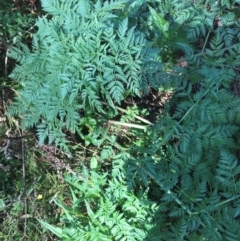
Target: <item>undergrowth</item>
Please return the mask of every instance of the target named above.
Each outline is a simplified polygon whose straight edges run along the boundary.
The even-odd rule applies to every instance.
[[[42,0],[42,6],[45,13],[36,22],[38,29],[33,35],[32,48],[23,43],[18,46],[11,47],[9,56],[19,62],[10,76],[20,84],[15,100],[8,110],[10,115],[16,115],[21,121],[23,129],[36,128],[40,145],[54,144],[61,148],[61,160],[67,161],[60,166],[67,171],[61,187],[60,180],[54,179],[59,190],[48,196],[62,212],[51,220],[48,216],[33,217],[44,227],[63,240],[121,240],[202,241],[239,240],[239,194],[240,190],[239,141],[240,108],[239,89],[239,56],[240,51],[239,18],[239,1],[180,1],[176,0],[122,1],[101,2],[83,0],[75,1]],[[160,101],[164,93],[168,93],[168,99],[161,108],[157,117],[153,107],[154,101]],[[152,101],[147,109],[139,100],[147,97]],[[55,167],[59,164],[59,158],[51,156]],[[147,119],[155,114],[154,122]],[[129,101],[133,104],[125,107]],[[51,174],[48,178],[57,176]]]

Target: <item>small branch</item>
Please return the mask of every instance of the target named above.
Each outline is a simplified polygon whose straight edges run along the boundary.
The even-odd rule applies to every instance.
[[[144,123],[151,125],[152,125],[154,124],[149,121],[139,116],[135,116],[135,118],[143,122]],[[115,106],[116,109],[121,111],[122,112],[127,113],[127,111],[125,109]],[[101,102],[105,105],[109,105],[105,102]]]
[[[149,121],[139,116],[135,116],[135,118],[143,122],[144,123],[151,125],[152,125],[154,124]],[[115,108],[125,113],[127,113],[127,111],[126,110],[116,106]]]
[[[35,134],[28,134],[30,135],[16,136],[0,136],[0,139],[11,140],[16,140],[30,138],[35,136]]]
[[[22,149],[22,164],[23,180],[23,190],[24,206],[24,214],[25,212],[24,219],[24,236],[27,236],[27,218],[28,216],[27,211],[28,213],[27,201],[26,184],[26,171],[25,154],[24,141],[25,140],[21,139]]]
[[[112,124],[117,125],[125,126],[130,128],[134,128],[141,129],[145,131],[146,131],[147,126],[145,126],[137,124],[126,123],[117,121],[109,120],[108,122]]]

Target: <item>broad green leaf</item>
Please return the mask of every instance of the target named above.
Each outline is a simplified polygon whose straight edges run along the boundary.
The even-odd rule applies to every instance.
[[[0,210],[4,210],[6,206],[4,200],[2,199],[0,199]]]
[[[96,169],[98,165],[98,161],[96,157],[92,157],[90,161],[90,165],[91,169]]]
[[[38,220],[41,224],[41,225],[49,230],[53,233],[60,238],[64,237],[63,236],[62,233],[62,229],[57,227],[55,227],[42,220],[38,219]]]

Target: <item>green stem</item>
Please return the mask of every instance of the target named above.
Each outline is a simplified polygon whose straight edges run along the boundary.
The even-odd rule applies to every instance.
[[[239,45],[240,48],[240,44],[238,43],[239,44],[235,44],[229,47],[224,48],[223,47],[222,52],[228,51],[228,50],[233,48],[237,46],[235,45]],[[206,56],[209,54],[205,52],[202,52],[194,55],[195,57]],[[175,62],[180,63],[184,61],[187,61],[187,59],[185,58],[181,58],[179,59]],[[219,50],[214,51],[213,49],[212,53],[214,54],[216,52],[217,54]]]
[[[208,32],[207,36],[202,49],[202,55],[204,52],[205,48],[208,41],[209,35],[210,37],[211,30],[211,28]]]
[[[209,91],[209,89],[207,90],[206,91],[198,101],[192,105],[192,107],[186,112],[184,116],[180,119],[179,124],[182,122],[191,111],[199,102]]]

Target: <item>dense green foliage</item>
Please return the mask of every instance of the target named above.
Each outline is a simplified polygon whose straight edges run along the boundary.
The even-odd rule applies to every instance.
[[[55,194],[53,199],[63,212],[59,220],[61,224],[47,220],[38,219],[43,226],[51,231],[62,240],[115,240],[210,241],[227,240],[236,241],[240,240],[239,219],[240,167],[239,162],[240,126],[240,87],[239,83],[240,49],[240,14],[239,1],[222,0],[181,1],[177,0],[119,1],[104,2],[83,0],[42,0],[42,7],[47,14],[37,20],[38,29],[33,38],[32,48],[22,43],[20,47],[12,47],[10,55],[19,62],[10,76],[21,84],[17,97],[9,109],[9,113],[20,116],[23,128],[36,127],[40,143],[48,142],[77,153],[79,146],[71,146],[67,139],[70,132],[77,135],[78,141],[85,144],[90,150],[84,164],[80,156],[76,154],[76,162],[82,169],[76,168],[77,175],[66,175],[65,179],[70,191],[62,190]],[[135,130],[123,129],[121,133],[112,124],[117,122],[107,120],[119,117],[119,111],[129,99],[143,99],[148,93],[150,100],[154,89],[155,93],[171,92],[159,115],[154,119],[154,123],[146,128]],[[137,120],[150,124],[138,116],[143,107],[142,103],[127,110],[120,124],[131,127],[130,121]],[[149,112],[154,111],[149,106]]]
[[[54,201],[63,209],[65,214],[61,221],[66,227],[62,230],[59,228],[55,228],[40,220],[43,225],[48,228],[59,237],[63,240],[80,240],[84,241],[91,240],[130,240],[144,240],[147,235],[146,231],[152,227],[153,219],[153,215],[156,210],[156,204],[152,204],[147,198],[147,193],[141,193],[137,196],[132,192],[128,190],[122,170],[124,163],[124,158],[120,155],[113,160],[113,166],[112,173],[99,174],[98,172],[94,171],[88,172],[85,168],[83,171],[81,180],[73,176],[68,176],[64,179],[70,184],[72,197],[72,204],[70,208],[57,200]]]
[[[21,99],[13,104],[11,113],[23,115],[22,127],[27,128],[37,124],[40,143],[44,143],[45,139],[49,137],[49,143],[54,142],[59,145],[64,145],[62,138],[64,134],[63,129],[75,132],[79,124],[80,111],[94,111],[105,113],[106,109],[101,102],[106,101],[109,106],[115,109],[114,102],[120,104],[128,94],[140,96],[142,82],[148,77],[148,70],[151,66],[151,61],[158,52],[146,47],[146,41],[143,34],[132,28],[128,29],[128,18],[121,21],[115,20],[117,16],[114,12],[124,7],[123,2],[106,3],[102,6],[99,2],[94,5],[87,1],[42,1],[43,9],[51,14],[53,18],[43,17],[37,21],[38,32],[33,36],[33,48],[31,53],[26,45],[22,45],[22,49],[12,48],[10,55],[19,61],[20,65],[16,67],[11,76],[22,84],[24,88],[20,93]],[[142,66],[146,67],[145,72]]]
[[[183,61],[187,61],[188,67],[183,70],[176,70],[168,75],[167,84],[174,88],[174,95],[158,122],[152,130],[150,137],[143,148],[137,148],[137,153],[143,153],[136,157],[143,170],[139,173],[139,166],[135,166],[136,160],[132,161],[128,169],[130,178],[135,174],[137,184],[141,180],[151,179],[155,181],[153,196],[160,204],[159,214],[158,233],[160,240],[238,240],[240,236],[238,228],[239,224],[239,165],[237,160],[239,147],[239,102],[238,91],[239,79],[238,74],[239,59],[238,55],[240,50],[238,29],[239,23],[237,16],[237,5],[231,5],[234,11],[226,11],[230,6],[229,2],[219,4],[213,0],[208,6],[198,3],[190,5],[186,2],[175,4],[179,1],[159,1],[160,14],[165,13],[162,17],[172,23],[169,27],[169,31],[179,25],[182,32],[189,33],[186,37],[193,47],[182,49],[184,57]],[[198,47],[199,39],[204,39],[203,44]]]

